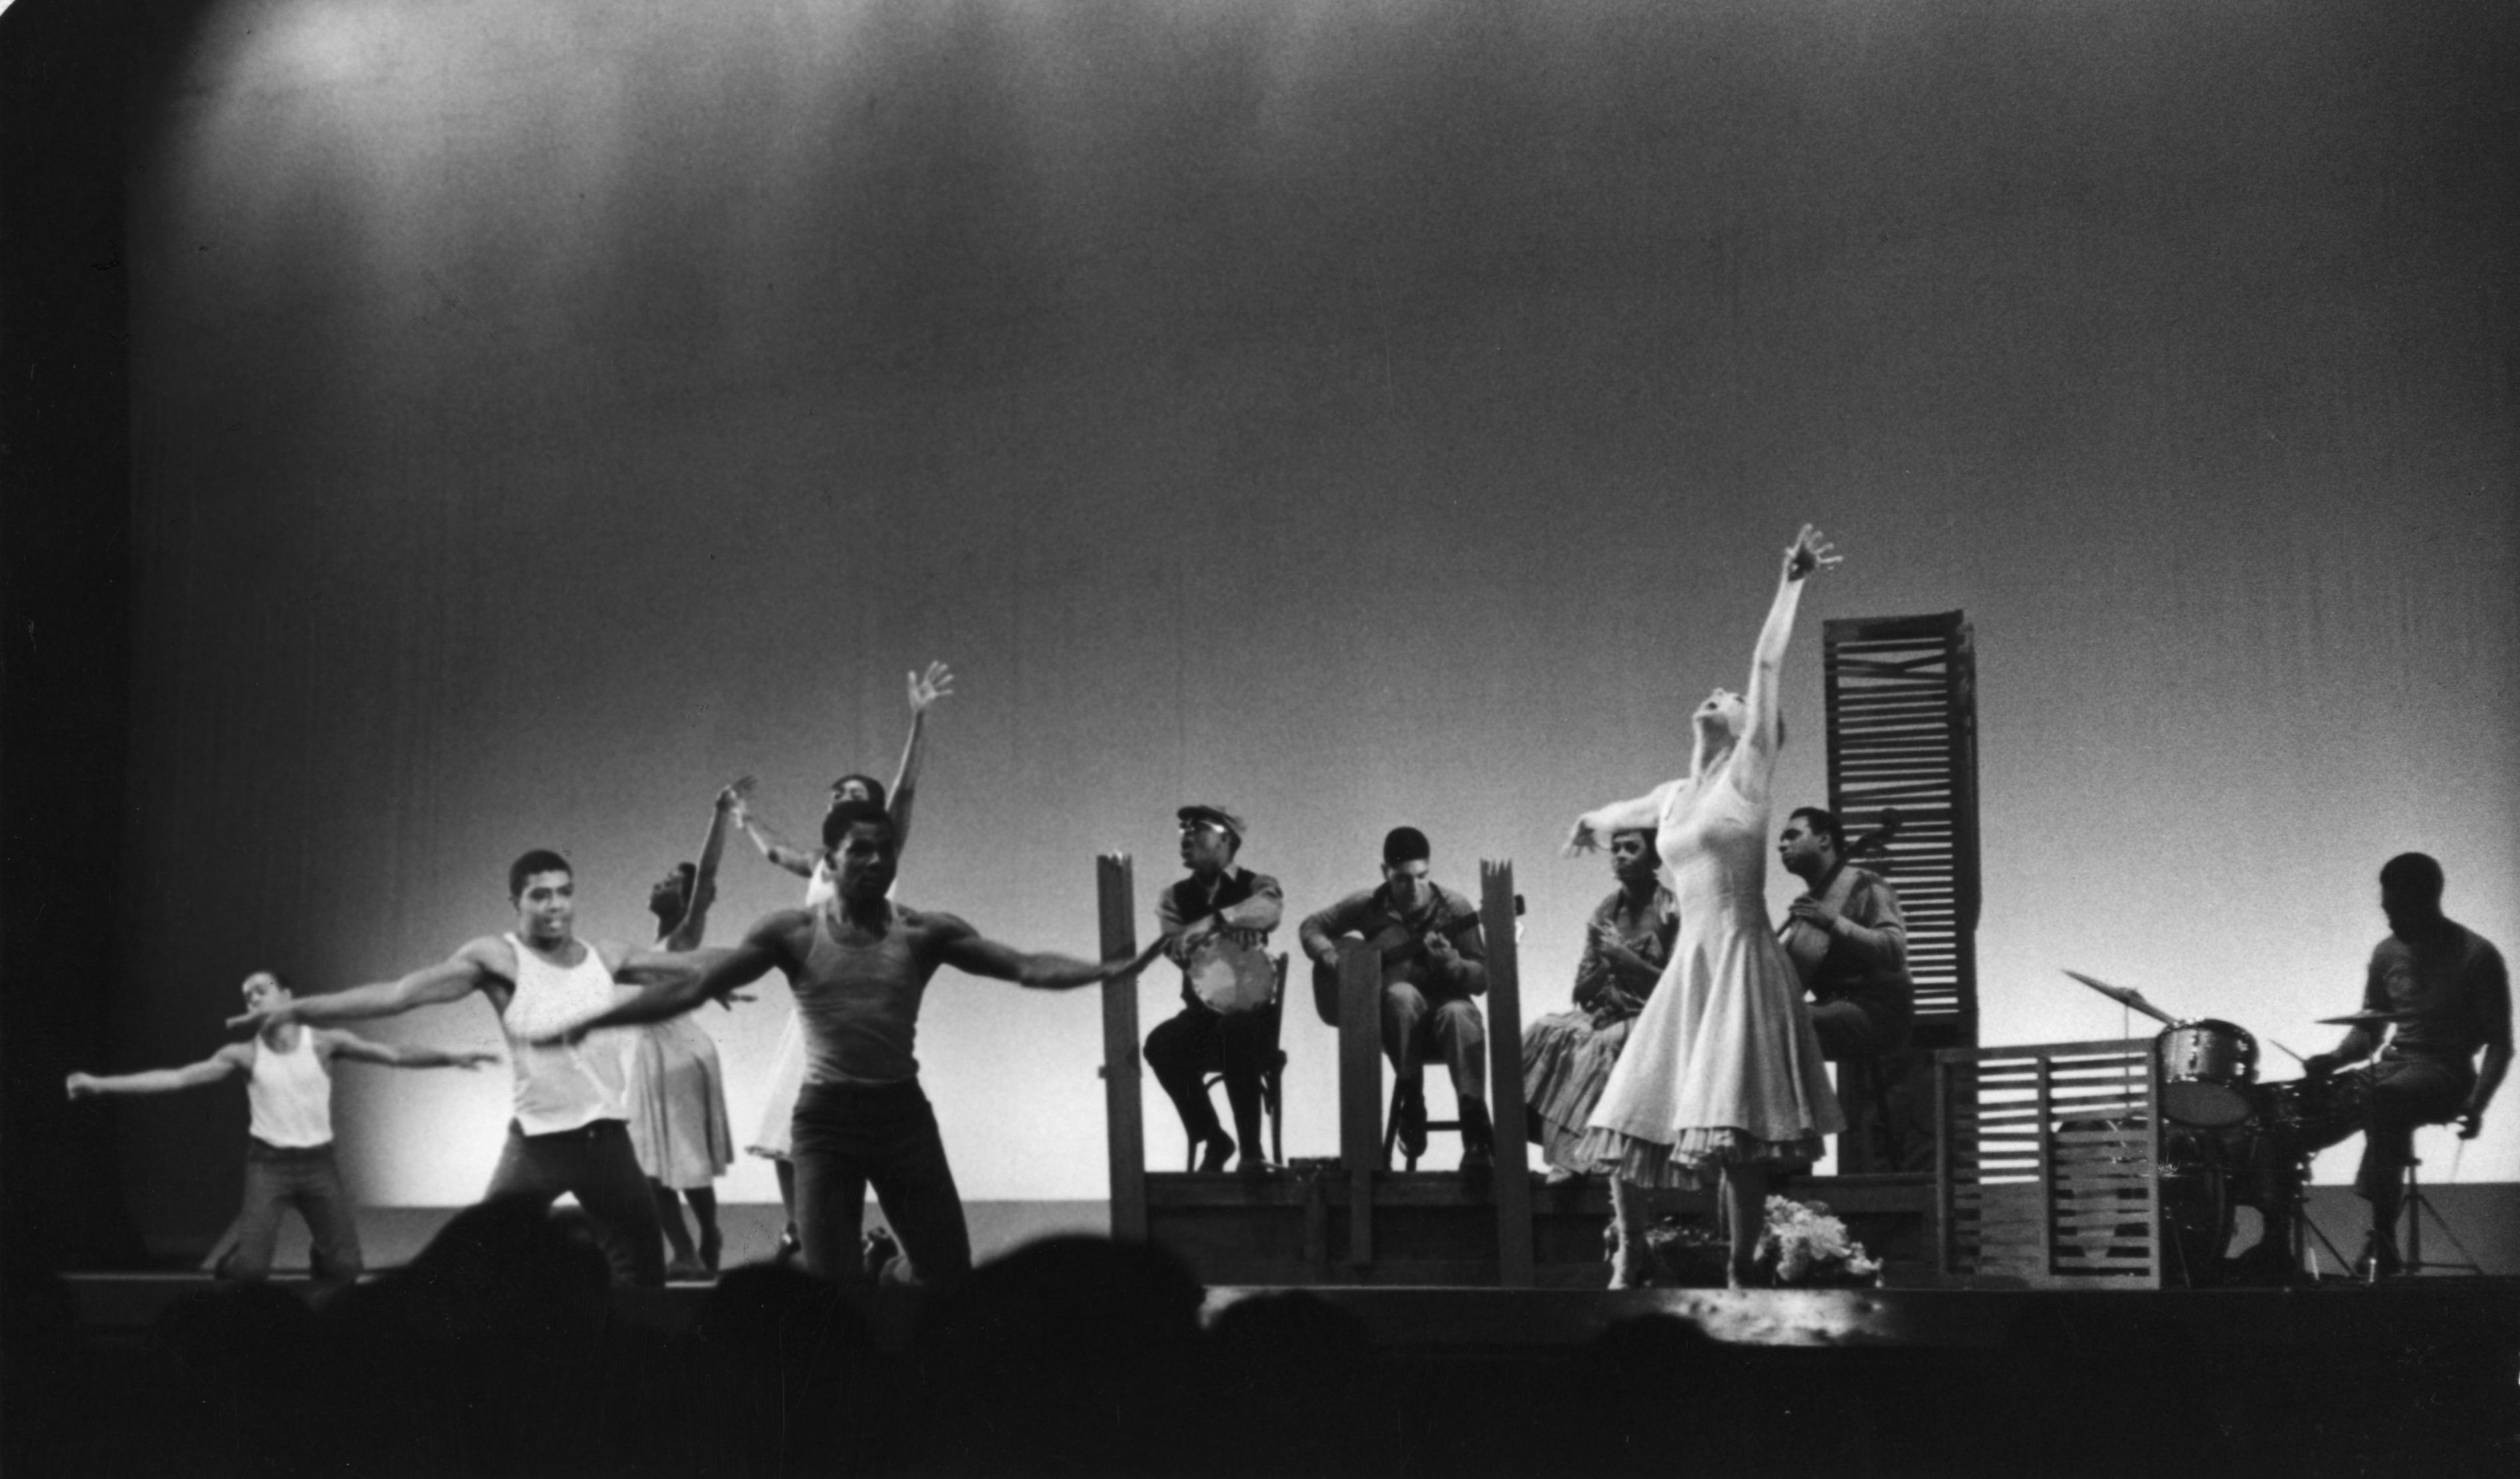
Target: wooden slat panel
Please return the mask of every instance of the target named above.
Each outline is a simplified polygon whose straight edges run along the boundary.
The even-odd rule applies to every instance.
[[[1823,626],[1829,806],[1858,828],[1892,806],[1902,815],[1902,833],[1878,860],[1878,871],[1894,879],[1910,927],[1909,964],[1915,985],[1918,1027],[1940,1040],[1974,1034],[1977,1011],[1973,936],[1979,888],[1976,869],[1974,651],[1969,627],[1958,611],[1923,616],[1832,620]]]

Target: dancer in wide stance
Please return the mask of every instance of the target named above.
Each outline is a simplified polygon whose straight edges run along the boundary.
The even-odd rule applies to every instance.
[[[311,1271],[317,1287],[337,1287],[355,1280],[363,1266],[352,1208],[335,1161],[331,1104],[333,1066],[341,1059],[403,1068],[477,1068],[497,1060],[497,1053],[479,1051],[453,1052],[374,1043],[342,1031],[321,1031],[292,1022],[273,1021],[247,1042],[225,1045],[207,1059],[181,1067],[109,1076],[71,1073],[66,1082],[68,1098],[161,1094],[213,1084],[239,1074],[247,1075],[250,1132],[242,1210],[233,1232],[233,1248],[218,1266],[221,1277],[256,1282],[268,1277],[283,1209],[294,1208],[309,1230]],[[241,990],[248,1011],[259,1011],[292,999],[292,990],[278,973],[261,969],[246,977]]]
[[[1588,850],[1622,831],[1654,827],[1682,923],[1660,982],[1636,1020],[1578,1150],[1587,1162],[1611,1175],[1617,1233],[1612,1287],[1642,1283],[1648,1265],[1643,1236],[1649,1186],[1695,1185],[1720,1174],[1728,1231],[1730,1282],[1745,1282],[1762,1231],[1769,1167],[1809,1163],[1843,1121],[1795,975],[1767,918],[1764,894],[1773,769],[1782,738],[1778,682],[1805,578],[1839,561],[1829,546],[1807,524],[1783,557],[1779,585],[1755,650],[1746,698],[1719,688],[1696,709],[1690,773],[1636,799],[1598,808],[1576,819],[1568,851]]]
[[[866,1192],[872,1185],[900,1246],[903,1281],[951,1284],[970,1269],[968,1228],[932,1110],[920,1085],[914,1047],[923,991],[939,965],[1041,989],[1071,990],[1138,969],[1164,946],[1161,936],[1140,957],[1094,963],[1052,954],[1027,954],[989,940],[955,916],[896,907],[888,900],[897,854],[893,820],[874,802],[849,802],[824,821],[836,885],[834,899],[817,909],[781,911],[758,921],[740,944],[698,976],[642,993],[548,1041],[573,1042],[586,1030],[664,1019],[780,969],[788,975],[807,1040],[807,1065],[790,1154],[796,1166],[799,1226],[808,1272],[853,1283],[867,1277],[859,1242]]]
[[[789,1153],[793,1113],[806,1069],[806,1041],[802,1025],[791,1005],[773,1057],[766,1098],[756,1131],[745,1148],[773,1162],[786,1221],[777,1255],[784,1261],[799,1252],[794,1167]],[[939,698],[952,695],[953,676],[946,663],[931,661],[923,671],[908,674],[911,726],[890,790],[872,777],[853,772],[832,783],[827,813],[848,802],[870,802],[886,809],[893,822],[896,849],[907,845],[921,763],[925,713]],[[742,827],[769,862],[808,879],[802,907],[812,911],[832,898],[833,884],[826,849],[796,847],[751,816],[747,806],[741,816]]]

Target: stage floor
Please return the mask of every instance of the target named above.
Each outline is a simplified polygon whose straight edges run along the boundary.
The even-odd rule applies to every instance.
[[[1815,1349],[1988,1349],[2016,1338],[2024,1323],[2058,1319],[2094,1329],[2147,1325],[2170,1320],[2189,1325],[2203,1347],[2277,1345],[2298,1341],[2506,1343],[2520,1377],[2520,1278],[2429,1276],[2369,1285],[2334,1280],[2297,1289],[2079,1291],[1972,1288],[1905,1288],[1804,1290],[1650,1289],[1626,1291],[1428,1286],[1209,1286],[1202,1316],[1211,1322],[1242,1301],[1300,1291],[1355,1316],[1379,1345],[1394,1348],[1547,1351],[1588,1345],[1612,1327],[1644,1316],[1675,1319],[1722,1345]],[[200,1274],[82,1274],[65,1276],[82,1329],[101,1335],[128,1335],[150,1328],[168,1305],[215,1287]],[[682,1330],[710,1296],[711,1285],[696,1282],[613,1293],[615,1313],[627,1322],[667,1330]],[[275,1286],[304,1292],[304,1279],[282,1276]]]

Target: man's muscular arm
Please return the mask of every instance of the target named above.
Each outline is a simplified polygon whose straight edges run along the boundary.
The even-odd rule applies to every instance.
[[[472,941],[447,961],[414,971],[394,981],[360,986],[319,996],[295,998],[259,1012],[246,1012],[228,1019],[228,1026],[258,1029],[272,1022],[292,1021],[318,1026],[399,1014],[422,1007],[458,1002],[491,980],[509,979],[514,959],[502,942],[488,936]]]
[[[251,1049],[246,1044],[229,1044],[205,1060],[180,1067],[150,1070],[121,1075],[98,1076],[75,1072],[68,1075],[67,1090],[69,1099],[108,1095],[144,1095],[169,1093],[215,1083],[249,1068]]]
[[[1136,956],[1095,963],[1053,953],[1025,953],[980,936],[970,924],[953,916],[931,916],[922,927],[931,932],[927,944],[935,960],[976,976],[1012,981],[1031,989],[1065,990],[1091,985],[1141,968],[1163,949],[1165,939],[1161,936]]]
[[[448,1051],[417,1046],[384,1044],[363,1039],[346,1031],[327,1030],[323,1035],[335,1058],[391,1067],[416,1069],[449,1067],[472,1070],[500,1061],[498,1053],[476,1050]]]
[[[660,1021],[692,1010],[713,998],[733,992],[796,958],[789,941],[799,925],[812,918],[804,911],[790,909],[758,920],[742,943],[730,949],[675,954],[636,951],[626,954],[614,979],[645,979],[658,982],[582,1023],[541,1041],[573,1039],[598,1028]]]

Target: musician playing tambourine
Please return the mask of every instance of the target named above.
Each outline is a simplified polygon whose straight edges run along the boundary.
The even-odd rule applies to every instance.
[[[1190,874],[1158,895],[1157,914],[1167,955],[1184,969],[1183,1010],[1152,1029],[1145,1044],[1145,1061],[1172,1099],[1191,1140],[1200,1147],[1199,1171],[1222,1172],[1239,1144],[1238,1171],[1256,1177],[1270,1172],[1262,1132],[1263,1082],[1274,1033],[1266,1009],[1276,980],[1265,943],[1282,917],[1282,894],[1278,880],[1235,864],[1245,827],[1240,819],[1214,805],[1180,807],[1181,860]],[[1207,1096],[1203,1076],[1221,1071],[1236,1127],[1228,1138]]]

